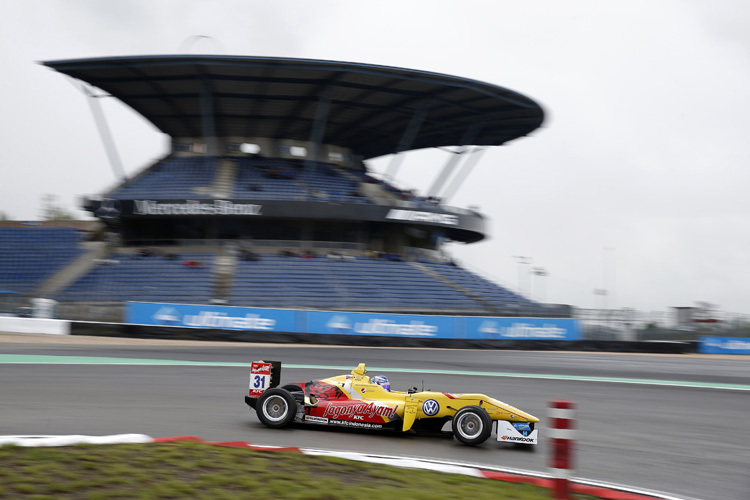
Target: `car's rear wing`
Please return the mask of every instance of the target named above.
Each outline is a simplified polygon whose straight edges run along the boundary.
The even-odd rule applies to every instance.
[[[266,390],[270,388],[277,387],[280,383],[282,362],[278,361],[262,361],[253,361],[251,365],[249,389],[249,397],[258,397]]]

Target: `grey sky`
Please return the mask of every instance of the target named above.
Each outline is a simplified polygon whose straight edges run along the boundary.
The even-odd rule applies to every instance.
[[[41,196],[51,193],[72,209],[80,195],[100,193],[115,181],[85,98],[65,77],[35,63],[44,60],[104,56],[178,53],[190,35],[208,35],[217,40],[196,42],[192,52],[343,60],[425,70],[472,78],[511,88],[537,100],[547,111],[546,125],[531,136],[488,151],[450,203],[459,206],[476,205],[491,218],[491,237],[486,243],[452,247],[452,252],[462,261],[516,288],[520,270],[512,256],[525,255],[549,272],[548,278],[534,278],[532,293],[538,299],[587,307],[603,304],[592,292],[599,287],[610,290],[608,306],[656,310],[708,301],[727,311],[750,313],[750,209],[747,135],[750,131],[750,4],[739,0],[705,1],[466,1],[295,2],[193,1],[3,0],[0,4],[0,37],[4,68],[1,88],[0,211],[19,219],[38,219]],[[102,102],[127,173],[132,173],[167,151],[166,138],[133,112],[110,98]],[[425,191],[448,157],[444,151],[408,153],[398,175],[404,186]],[[386,157],[371,163],[379,171],[389,164]],[[522,290],[528,291],[528,278],[521,278]]]

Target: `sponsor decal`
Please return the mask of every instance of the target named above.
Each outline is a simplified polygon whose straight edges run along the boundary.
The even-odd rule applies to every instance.
[[[423,413],[428,416],[433,416],[438,413],[440,409],[440,405],[435,399],[429,399],[423,402],[422,409]]]
[[[352,421],[342,420],[329,420],[327,424],[334,426],[338,426],[354,428],[373,429],[382,429],[383,425],[381,424],[365,422]]]
[[[270,376],[271,370],[271,364],[263,363],[261,364],[257,363],[253,363],[251,366],[251,373],[264,374],[269,374]]]
[[[521,431],[530,431],[531,429],[529,423],[523,422],[512,422],[512,425],[516,430]]]
[[[329,329],[333,331],[344,332],[352,329],[352,325],[350,321],[346,316],[340,315],[335,315],[328,321],[326,325]]]
[[[180,321],[180,317],[176,309],[169,307],[165,306],[160,308],[153,316],[156,324],[173,325]]]
[[[560,328],[553,324],[545,324],[542,326],[537,326],[527,323],[514,323],[509,327],[499,327],[496,321],[486,320],[480,325],[479,330],[481,333],[498,335],[504,338],[532,338],[567,339],[567,329]]]
[[[329,331],[341,333],[345,333],[352,331],[357,334],[376,335],[422,336],[435,336],[438,330],[438,326],[428,325],[421,321],[413,320],[408,323],[398,323],[394,320],[377,318],[373,318],[366,322],[357,322],[353,323],[348,317],[341,315],[335,315],[326,324]]]
[[[408,210],[392,209],[386,215],[386,219],[407,221],[416,222],[423,222],[432,223],[455,226],[459,224],[459,219],[457,215],[445,214],[431,212]]]
[[[101,218],[108,219],[115,219],[120,216],[122,211],[122,207],[120,201],[115,199],[106,198],[101,201],[100,206],[95,210],[94,215]]]
[[[514,442],[530,443],[534,443],[535,441],[534,439],[526,437],[506,436],[502,436],[501,439],[505,441]]]
[[[392,335],[415,336],[434,336],[438,330],[437,326],[427,325],[420,321],[412,321],[408,324],[399,324],[392,320],[380,319],[372,319],[367,323],[355,323],[354,329],[356,333],[378,335]]]
[[[169,203],[150,200],[134,200],[134,215],[231,215],[254,216],[261,214],[262,205],[253,204],[237,203],[226,200],[213,200],[207,203],[196,200],[189,200],[179,203]]]
[[[377,404],[373,402],[369,403],[351,403],[337,404],[331,403],[325,409],[323,417],[329,417],[333,419],[337,419],[342,416],[346,416],[353,418],[356,416],[364,416],[372,419],[376,416],[385,417],[393,419],[399,406],[391,407],[381,404]]]
[[[330,419],[321,417],[309,415],[305,415],[305,421],[315,423],[328,424]]]
[[[182,318],[182,322],[185,326],[196,327],[236,329],[261,330],[273,330],[277,321],[270,318],[264,318],[257,314],[247,314],[243,317],[233,317],[223,312],[211,311],[201,311],[196,315],[186,315]]]

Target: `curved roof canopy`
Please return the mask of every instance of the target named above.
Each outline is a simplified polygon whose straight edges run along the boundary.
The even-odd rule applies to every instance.
[[[498,145],[528,134],[541,125],[545,113],[535,101],[508,89],[470,79],[406,69],[344,62],[279,58],[232,56],[169,55],[98,58],[43,62],[46,66],[100,88],[129,105],[165,133],[173,137],[200,137],[205,135],[207,116],[217,137],[261,137],[307,141],[319,136],[321,143],[345,147],[367,159],[406,150],[455,145]]]

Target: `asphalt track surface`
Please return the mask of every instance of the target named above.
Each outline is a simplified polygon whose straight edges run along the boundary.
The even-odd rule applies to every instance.
[[[747,500],[750,496],[750,360],[746,357],[711,357],[586,353],[411,349],[252,344],[178,343],[115,345],[80,345],[56,337],[55,342],[26,343],[21,336],[0,345],[0,435],[106,434],[143,433],[156,437],[195,435],[211,441],[243,440],[262,445],[277,445],[440,459],[479,465],[507,467],[546,472],[548,455],[544,432],[548,400],[560,397],[577,403],[576,476],[671,493],[684,498]],[[422,387],[448,392],[479,392],[494,396],[542,418],[540,444],[531,452],[491,440],[476,448],[462,446],[452,439],[396,434],[386,434],[305,426],[276,430],[263,427],[244,402],[249,376],[248,363],[257,358],[283,361],[282,383],[322,378],[346,372],[360,362],[367,362],[369,374],[386,373],[394,388]],[[102,357],[135,363],[159,363],[163,360],[191,361],[202,364],[117,364],[105,359],[99,364],[82,364]]]

